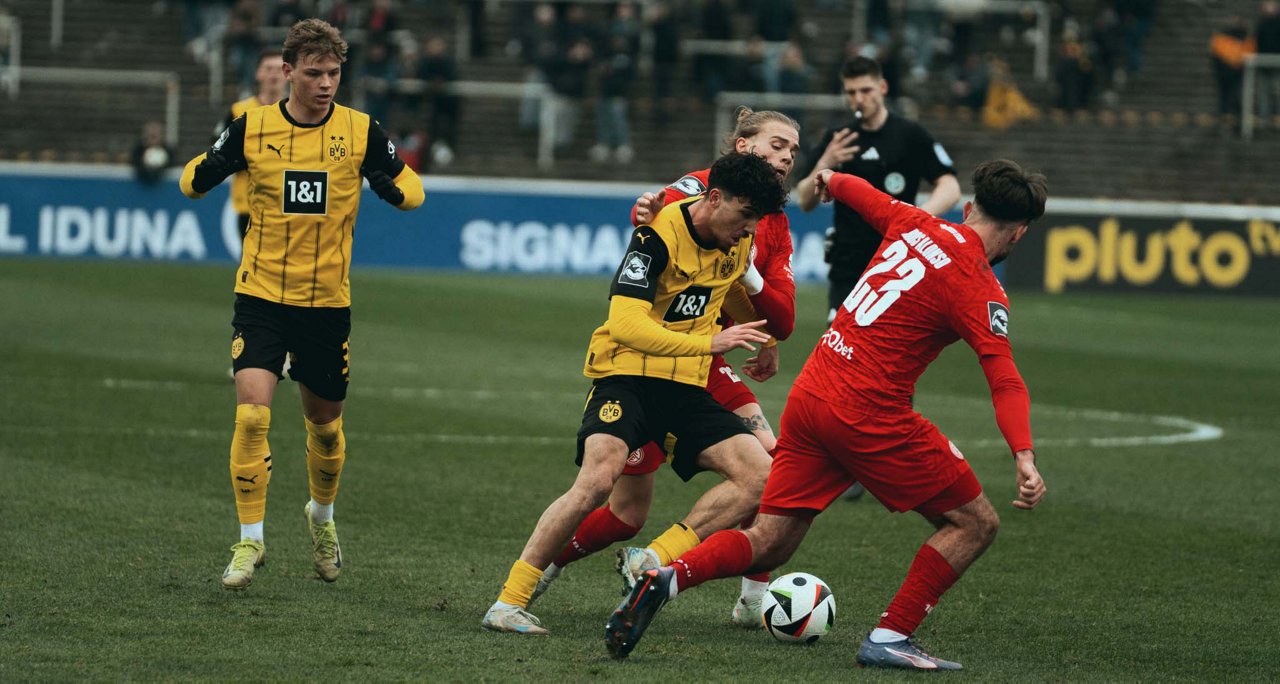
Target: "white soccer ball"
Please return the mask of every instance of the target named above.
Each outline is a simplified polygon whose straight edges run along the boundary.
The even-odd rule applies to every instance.
[[[766,630],[777,640],[790,643],[812,643],[828,633],[833,625],[836,609],[834,597],[828,585],[817,577],[807,573],[797,572],[778,577],[771,582],[763,600],[763,619]]]

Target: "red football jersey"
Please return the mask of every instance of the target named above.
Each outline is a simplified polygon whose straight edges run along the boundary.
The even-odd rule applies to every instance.
[[[766,330],[777,339],[784,340],[793,332],[795,321],[795,287],[792,266],[793,249],[788,218],[782,211],[764,216],[759,223],[752,249],[753,262],[766,284],[765,289],[750,298],[761,318],[767,319]],[[704,193],[708,184],[709,168],[689,173],[663,189],[659,196],[663,206],[682,199]],[[632,224],[636,224],[635,209],[633,205]],[[726,316],[726,325],[733,325]]]
[[[796,386],[838,405],[870,405],[910,411],[916,380],[945,347],[963,338],[988,365],[987,357],[1002,357],[1011,363],[1012,354],[1008,339],[1009,307],[1007,296],[988,264],[980,236],[966,225],[949,223],[880,192],[860,178],[836,173],[829,184],[834,198],[852,208],[885,236],[876,255],[839,309],[833,323],[820,340],[796,382]]]

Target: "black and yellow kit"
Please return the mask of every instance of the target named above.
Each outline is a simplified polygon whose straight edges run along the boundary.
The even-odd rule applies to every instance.
[[[743,288],[736,283],[747,267],[753,236],[745,237],[726,253],[701,242],[695,234],[688,207],[703,198],[699,196],[667,205],[649,225],[635,229],[627,253],[612,281],[610,318],[592,333],[583,374],[595,378],[617,375],[645,376],[705,387],[712,359],[710,349],[712,336],[721,330],[718,321],[722,307],[737,321],[744,322],[757,319]]]
[[[349,273],[353,230],[358,211],[363,177],[379,171],[392,179],[404,196],[398,208],[409,211],[423,202],[422,180],[395,155],[394,147],[381,127],[366,114],[333,103],[328,115],[316,124],[301,124],[289,117],[285,100],[276,105],[255,108],[233,122],[208,152],[189,162],[180,181],[183,192],[194,199],[201,196],[232,172],[245,168],[249,181],[249,224],[234,292],[286,305],[308,307],[346,307],[350,305]]]
[[[230,196],[233,207],[237,214],[244,215],[249,214],[249,180],[248,173],[243,171],[235,174],[232,178],[230,189]],[[230,107],[230,113],[218,132],[220,134],[231,127],[235,120],[246,114],[249,110],[268,105],[264,105],[255,95],[233,103]]]
[[[584,373],[594,379],[577,438],[577,463],[581,465],[587,438],[594,434],[609,434],[626,442],[629,452],[652,442],[663,444],[675,437],[671,463],[676,473],[686,481],[699,472],[697,457],[704,449],[739,434],[750,435],[740,418],[719,404],[705,389],[711,362],[711,339],[721,328],[719,322],[722,306],[736,321],[747,322],[757,318],[743,287],[737,281],[745,270],[753,238],[746,237],[726,253],[699,241],[688,209],[700,196],[666,206],[650,225],[637,228],[612,283],[609,319],[592,334]]]

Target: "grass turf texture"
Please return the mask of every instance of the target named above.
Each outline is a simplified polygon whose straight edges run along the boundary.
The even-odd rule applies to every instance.
[[[334,586],[315,579],[302,507],[306,499],[304,432],[294,384],[279,385],[270,436],[275,466],[266,525],[267,563],[246,593],[226,592],[218,580],[238,531],[226,468],[235,394],[227,375],[231,306],[229,269],[142,263],[0,261],[4,316],[0,332],[0,521],[0,679],[205,679],[424,678],[454,680],[820,680],[851,676],[897,679],[905,674],[852,670],[856,646],[896,590],[928,526],[915,515],[890,515],[872,500],[835,504],[785,569],[814,573],[832,585],[839,609],[833,633],[813,647],[787,646],[727,624],[737,581],[709,584],[666,608],[628,662],[609,661],[602,645],[603,622],[620,598],[609,552],[572,565],[534,609],[554,635],[543,639],[486,633],[478,625],[542,509],[573,480],[573,438],[588,382],[579,374],[587,336],[606,313],[605,281],[356,271],[348,459],[336,512],[347,566]],[[973,679],[988,680],[1254,680],[1280,677],[1280,583],[1277,579],[1280,370],[1280,304],[1273,300],[1142,296],[1050,296],[1014,292],[1012,324],[1016,356],[1032,393],[1041,467],[1050,491],[1034,513],[1013,510],[1013,467],[996,431],[981,369],[963,342],[946,351],[920,382],[918,406],[965,450],[1005,522],[995,546],[947,596],[917,634],[927,649],[965,664]],[[789,384],[824,326],[823,292],[801,288],[797,333],[783,348],[783,374],[756,389],[775,427]],[[1186,429],[1152,422],[1149,415],[1179,416],[1222,428],[1219,441],[1091,447],[1089,438],[1170,435]],[[679,518],[714,476],[683,485],[664,468],[645,541]]]

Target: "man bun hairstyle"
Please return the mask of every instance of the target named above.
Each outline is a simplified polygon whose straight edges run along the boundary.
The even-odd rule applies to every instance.
[[[862,56],[854,56],[846,60],[841,67],[841,78],[846,79],[856,78],[864,76],[870,76],[878,80],[884,76],[880,65],[876,60]]]
[[[735,126],[733,130],[724,140],[725,148],[721,150],[723,154],[734,150],[736,140],[740,138],[751,138],[762,130],[765,125],[771,122],[778,122],[792,127],[799,133],[801,129],[800,124],[789,116],[780,112],[771,110],[754,111],[750,108],[745,106],[739,106],[735,112]]]
[[[346,61],[348,45],[336,28],[323,20],[312,18],[299,21],[291,27],[283,44],[282,55],[284,61],[295,66],[299,64],[299,60],[309,57],[334,57],[341,63]]]
[[[741,199],[762,216],[781,211],[787,200],[788,192],[778,180],[773,167],[761,157],[750,153],[729,152],[717,160],[711,167],[708,180],[708,189],[719,189],[728,196]]]
[[[974,200],[984,215],[1000,222],[1018,224],[1029,224],[1043,215],[1047,196],[1047,179],[1043,174],[1026,172],[1015,162],[1004,159],[986,161],[976,167],[971,178],[974,191]]]

